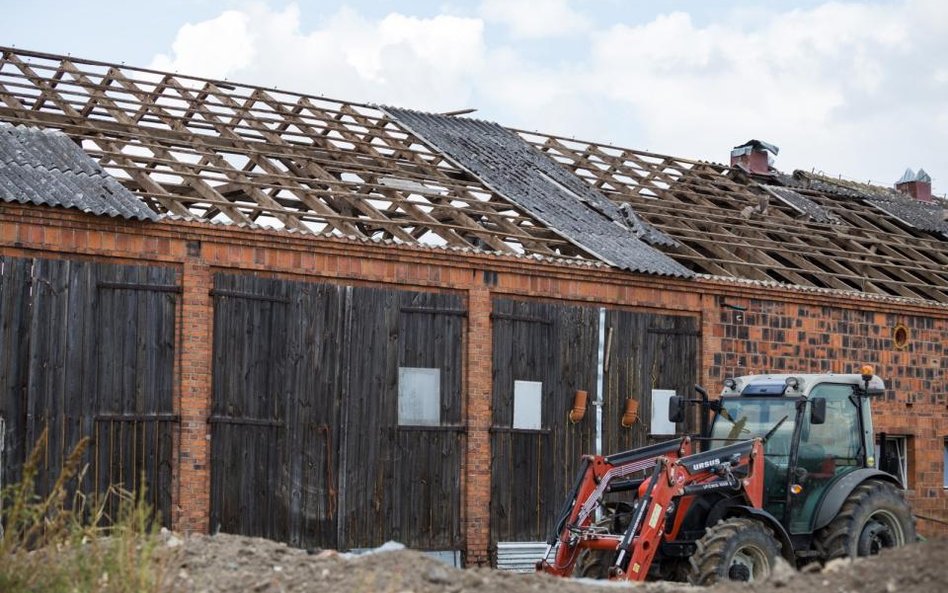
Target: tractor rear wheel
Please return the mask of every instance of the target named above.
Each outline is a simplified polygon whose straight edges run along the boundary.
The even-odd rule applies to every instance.
[[[889,482],[870,480],[854,489],[842,506],[838,515],[825,527],[816,534],[816,542],[823,555],[823,561],[838,558],[877,555],[882,549],[898,547],[916,540],[914,521],[910,507],[899,490]]]
[[[706,586],[725,581],[741,581],[752,582],[765,580],[773,571],[780,548],[780,543],[774,538],[773,531],[759,521],[746,518],[736,517],[720,521],[706,530],[705,534],[696,543],[696,550],[690,559],[689,581],[695,585]]]

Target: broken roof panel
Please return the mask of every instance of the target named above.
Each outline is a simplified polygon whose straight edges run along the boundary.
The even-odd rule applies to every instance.
[[[822,223],[830,223],[839,222],[838,218],[831,214],[814,201],[789,188],[766,184],[761,186],[772,195],[779,199],[801,213],[808,216],[814,221]]]
[[[483,181],[500,195],[521,207],[568,240],[613,266],[637,272],[689,277],[693,273],[666,255],[644,243],[622,222],[623,216],[615,204],[508,130],[491,122],[385,107],[386,111],[400,124],[444,153],[466,170]]]
[[[0,48],[0,121],[61,130],[107,172],[159,214],[207,222],[274,227],[375,242],[553,258],[557,261],[601,265],[596,254],[569,240],[541,219],[421,140],[375,106],[9,48]],[[893,199],[892,189],[800,172],[756,178],[723,165],[532,132],[513,131],[562,167],[540,176],[592,213],[630,229],[632,234],[695,273],[728,279],[948,302],[948,237],[900,213],[891,214],[868,200]],[[831,225],[800,217],[800,210],[785,199],[775,199],[761,184],[786,187],[840,221]],[[618,217],[612,207],[596,196],[603,196],[620,208]],[[623,215],[625,204],[635,217]]]
[[[591,254],[565,240],[521,208],[497,195],[479,180],[430,149],[373,106],[234,83],[188,77],[68,57],[0,47],[0,120],[66,131],[94,159],[157,212],[200,221],[239,224],[419,246],[469,249],[497,253],[597,261]]]
[[[672,250],[653,244],[697,273],[726,278],[948,302],[948,244],[944,235],[906,226],[895,217],[879,211],[867,198],[890,199],[900,195],[888,188],[840,181],[800,172],[772,175],[764,182],[723,165],[527,131],[518,131],[519,135],[617,203],[631,205],[638,216],[658,230],[677,241],[680,246]],[[837,222],[831,225],[799,217],[801,205],[819,216],[819,211]],[[773,194],[764,185],[776,187],[781,199],[762,199]]]
[[[874,206],[909,226],[918,229],[931,232],[940,233],[948,237],[948,221],[943,219],[945,206],[935,203],[923,202],[906,197],[896,197],[889,199],[872,197],[865,200]]]
[[[88,155],[63,133],[22,126],[12,126],[0,123],[0,199],[5,201],[72,208],[91,214],[123,217],[127,219],[156,220],[158,215],[139,198],[102,170]]]

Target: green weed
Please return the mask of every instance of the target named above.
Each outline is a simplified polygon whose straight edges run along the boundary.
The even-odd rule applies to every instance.
[[[160,544],[150,507],[145,501],[143,489],[136,495],[113,486],[106,493],[91,500],[74,487],[82,478],[81,462],[89,439],[84,439],[71,451],[55,483],[45,496],[37,496],[35,481],[45,453],[46,434],[44,430],[24,465],[20,481],[0,491],[0,524],[3,530],[0,540],[0,592],[9,593],[156,593],[160,588],[166,562],[158,553]],[[108,517],[106,509],[118,507],[116,517]]]

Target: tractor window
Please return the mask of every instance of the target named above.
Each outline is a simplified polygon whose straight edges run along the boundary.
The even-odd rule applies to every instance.
[[[782,398],[741,398],[722,399],[722,411],[715,419],[711,435],[713,439],[722,439],[713,441],[712,448],[727,445],[729,440],[741,440],[764,436],[774,428],[782,419],[786,418],[765,445],[766,455],[789,456],[790,442],[795,422],[795,408],[797,400]]]
[[[839,384],[822,384],[815,387],[810,394],[810,398],[821,397],[827,400],[826,423],[819,425],[806,424],[801,443],[801,456],[818,451],[821,458],[832,458],[837,471],[841,468],[859,465],[859,456],[863,453],[860,449],[860,428],[858,418],[858,409],[851,397],[853,393],[852,386]]]
[[[712,441],[712,448],[727,445],[727,439],[746,439],[765,436],[778,426],[764,445],[765,457],[765,479],[764,490],[766,510],[780,518],[784,513],[791,446],[796,418],[796,405],[799,400],[782,397],[740,397],[722,399],[722,412],[715,418],[712,430],[712,438],[721,440]]]
[[[826,423],[811,426],[808,414],[804,415],[797,461],[791,475],[794,482],[802,488],[801,493],[792,497],[790,517],[790,533],[801,533],[811,529],[818,504],[824,491],[835,477],[860,468],[860,456],[865,453],[861,450],[861,430],[859,420],[859,410],[852,398],[853,390],[852,385],[834,384],[820,384],[811,390],[809,398],[826,398]]]

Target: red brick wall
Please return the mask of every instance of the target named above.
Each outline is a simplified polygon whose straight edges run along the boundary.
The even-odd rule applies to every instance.
[[[939,317],[873,310],[865,304],[843,302],[836,306],[789,303],[762,299],[711,296],[706,299],[705,334],[706,383],[715,391],[726,377],[765,372],[832,372],[847,373],[858,372],[862,364],[871,364],[885,381],[887,388],[885,397],[873,400],[875,431],[908,436],[909,496],[917,514],[948,522],[948,496],[943,486],[943,442],[948,435],[948,322],[941,311]],[[926,535],[948,535],[946,525],[920,518],[919,531]],[[908,329],[908,343],[899,349],[893,339],[894,329],[901,324]]]
[[[19,256],[73,257],[114,262],[173,265],[180,270],[183,288],[180,322],[179,409],[182,419],[173,522],[177,529],[202,532],[208,529],[209,442],[206,422],[211,394],[211,277],[219,271],[272,275],[298,280],[380,285],[419,290],[453,289],[467,292],[469,309],[465,378],[469,430],[463,469],[465,555],[470,565],[487,561],[489,536],[489,446],[491,365],[490,302],[493,295],[557,300],[668,313],[701,314],[701,382],[715,390],[727,375],[792,369],[800,372],[849,371],[872,362],[891,387],[890,397],[878,405],[876,430],[911,436],[912,496],[919,514],[948,519],[941,474],[943,438],[948,435],[945,371],[948,367],[948,308],[860,299],[844,301],[835,296],[699,280],[679,280],[622,273],[600,266],[566,266],[542,261],[374,244],[183,222],[140,223],[94,217],[63,210],[0,204],[0,253]],[[910,341],[905,351],[892,348],[891,328],[899,322],[910,328]],[[921,521],[922,533],[947,533],[935,523]],[[483,270],[497,272],[496,284],[485,285]],[[747,308],[739,311],[725,304]]]
[[[470,290],[468,304],[467,367],[467,445],[463,474],[466,481],[464,509],[465,558],[466,566],[481,566],[489,564],[488,550],[489,542],[491,459],[490,447],[492,364],[492,337],[490,321],[491,307],[490,293],[485,287]]]
[[[180,368],[179,373],[180,387],[179,410],[180,420],[179,463],[174,476],[176,480],[176,494],[173,501],[173,526],[180,531],[206,533],[208,529],[210,494],[210,433],[207,421],[210,414],[210,396],[212,388],[212,305],[209,293],[212,286],[211,268],[192,255],[183,264],[181,320],[179,327]]]

